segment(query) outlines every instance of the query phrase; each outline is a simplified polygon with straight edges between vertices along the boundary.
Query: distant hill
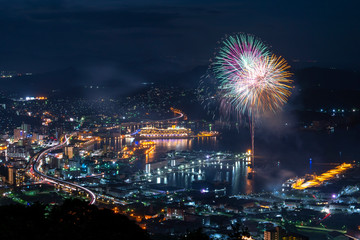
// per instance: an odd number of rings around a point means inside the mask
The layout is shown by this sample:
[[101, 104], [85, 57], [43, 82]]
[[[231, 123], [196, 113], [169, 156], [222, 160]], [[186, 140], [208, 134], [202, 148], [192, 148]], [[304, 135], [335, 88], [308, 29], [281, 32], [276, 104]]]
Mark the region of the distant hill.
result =
[[[337, 90], [360, 90], [360, 73], [358, 72], [348, 70], [311, 67], [313, 68], [306, 68], [293, 71], [294, 74], [293, 78], [297, 87], [302, 89], [313, 88], [317, 88]], [[158, 82], [162, 84], [178, 86], [186, 88], [193, 88], [198, 86], [199, 81], [200, 77], [206, 73], [207, 66], [198, 66], [188, 71], [179, 73], [166, 73], [156, 77]]]
[[15, 93], [22, 97], [27, 96], [38, 96], [42, 95], [47, 96], [78, 97], [88, 97], [92, 96], [99, 97], [104, 96], [111, 97], [115, 97], [134, 90], [135, 89], [143, 87], [139, 81], [133, 81], [129, 80], [121, 74], [117, 73], [112, 76], [107, 76], [102, 78], [101, 74], [93, 77], [87, 72], [74, 68], [69, 68], [60, 70], [26, 76], [15, 77], [10, 79], [2, 79], [2, 91]]
[[158, 84], [168, 86], [177, 86], [183, 88], [197, 88], [200, 80], [201, 76], [205, 74], [207, 69], [207, 66], [198, 66], [194, 68], [184, 72], [178, 73], [173, 73], [169, 72], [158, 76], [157, 79]]
[[[91, 96], [101, 96], [116, 97], [122, 95], [127, 95], [140, 90], [149, 85], [162, 86], [168, 87], [173, 86], [188, 89], [193, 89], [197, 87], [201, 76], [205, 74], [207, 66], [199, 66], [189, 70], [180, 72], [171, 71], [165, 69], [161, 72], [157, 70], [151, 71], [150, 63], [146, 68], [142, 69], [137, 65], [135, 69], [130, 67], [125, 70], [115, 67], [110, 70], [94, 67], [86, 70], [82, 69], [70, 68], [38, 74], [30, 76], [24, 76], [7, 79], [1, 79], [2, 90], [18, 93], [20, 96], [35, 95], [44, 95], [77, 96], [82, 97]], [[296, 97], [305, 98], [306, 102], [319, 101], [327, 102], [336, 101], [343, 99], [347, 101], [356, 101], [357, 90], [360, 90], [360, 73], [353, 71], [312, 67], [293, 71], [296, 89], [302, 91]], [[347, 93], [348, 89], [353, 92]]]
[[360, 73], [354, 71], [322, 68], [317, 68], [313, 67], [299, 70], [295, 72], [295, 84], [297, 88], [297, 101], [302, 103], [303, 107], [312, 109], [329, 108], [360, 108]]
[[294, 72], [295, 84], [300, 87], [304, 89], [309, 88], [319, 88], [337, 90], [360, 90], [360, 73], [358, 72], [347, 70], [333, 69], [313, 67], [311, 68], [307, 68], [298, 70]]
[[80, 80], [80, 75], [78, 71], [74, 68], [69, 68], [60, 70], [43, 73], [4, 79], [2, 79], [2, 91], [8, 91], [17, 93], [23, 96], [30, 95], [30, 96], [39, 95], [47, 95], [53, 91], [60, 89], [71, 89], [75, 87], [77, 82]]

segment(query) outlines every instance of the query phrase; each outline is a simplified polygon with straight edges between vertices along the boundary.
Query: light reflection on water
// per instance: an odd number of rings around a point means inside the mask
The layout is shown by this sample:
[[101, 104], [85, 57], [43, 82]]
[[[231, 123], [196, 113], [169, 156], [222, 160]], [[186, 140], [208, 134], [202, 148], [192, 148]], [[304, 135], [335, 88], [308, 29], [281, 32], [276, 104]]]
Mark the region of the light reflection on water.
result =
[[253, 180], [249, 180], [247, 177], [248, 171], [249, 170], [244, 161], [235, 161], [227, 167], [222, 167], [219, 165], [204, 165], [190, 169], [187, 171], [181, 171], [162, 174], [161, 177], [157, 176], [152, 179], [152, 181], [161, 184], [165, 184], [176, 187], [189, 189], [192, 188], [192, 182], [197, 181], [205, 180], [208, 182], [213, 182], [222, 183], [226, 185], [228, 195], [234, 194], [251, 193], [254, 189], [253, 184]]
[[[247, 168], [244, 161], [235, 161], [229, 162], [228, 166], [212, 165], [204, 165], [190, 169], [190, 172], [174, 172], [165, 174], [161, 176], [157, 176], [152, 179], [152, 183], [163, 184], [183, 188], [192, 188], [192, 182], [204, 180], [211, 182], [215, 182], [228, 183], [227, 188], [227, 194], [249, 193], [253, 191], [253, 187], [252, 180], [247, 179]], [[219, 140], [216, 138], [196, 138], [194, 139], [154, 139], [151, 141], [155, 142], [155, 151], [145, 156], [144, 160], [144, 164], [141, 165], [145, 171], [149, 168], [148, 163], [159, 161], [159, 159], [163, 159], [169, 151], [201, 151], [214, 151], [218, 150], [218, 144]], [[131, 145], [136, 140], [128, 138], [124, 139], [116, 138], [104, 138], [100, 143], [95, 146], [95, 149], [102, 149], [106, 148], [110, 150], [119, 151], [123, 145]], [[203, 156], [205, 158], [205, 152]]]
[[[348, 131], [340, 129], [331, 134], [324, 132], [317, 132], [290, 130], [282, 131], [276, 134], [258, 130], [255, 143], [256, 161], [255, 160], [256, 172], [251, 180], [247, 179], [246, 174], [246, 167], [236, 165], [228, 170], [212, 168], [201, 169], [204, 173], [201, 179], [212, 179], [216, 176], [221, 179], [229, 180], [234, 192], [238, 191], [243, 193], [265, 191], [279, 189], [282, 183], [288, 179], [297, 176], [303, 176], [308, 173], [321, 173], [331, 168], [333, 163], [347, 162], [359, 159], [360, 151], [356, 146], [360, 145], [360, 127]], [[153, 162], [162, 157], [167, 152], [172, 150], [219, 151], [229, 151], [237, 153], [244, 152], [250, 147], [250, 139], [248, 129], [243, 128], [238, 131], [222, 129], [220, 137], [215, 138], [158, 140], [154, 140], [157, 144], [155, 152], [151, 154], [147, 157], [147, 162]], [[165, 179], [161, 179], [162, 183], [174, 185], [185, 186], [185, 181], [188, 185], [192, 178], [189, 175], [187, 180], [179, 173], [170, 175]], [[120, 149], [123, 144], [131, 144], [134, 139], [128, 139], [121, 141], [112, 141], [109, 137], [100, 143], [97, 143], [95, 149], [104, 149], [104, 144], [114, 149]], [[193, 176], [193, 180], [199, 180], [197, 176]], [[141, 167], [145, 169], [145, 160]], [[226, 171], [219, 175], [217, 172]], [[309, 161], [310, 157], [312, 160], [310, 165]]]
[[173, 151], [182, 151], [203, 150], [214, 151], [218, 150], [218, 141], [219, 141], [216, 137], [212, 138], [206, 138], [184, 139], [156, 139], [152, 140], [156, 144], [154, 153], [148, 157], [148, 162], [151, 162], [159, 160], [166, 152]]
[[122, 147], [124, 144], [128, 145], [128, 142], [124, 141], [125, 140], [120, 137], [110, 137], [106, 138], [102, 138], [101, 141], [95, 143], [94, 146], [94, 150], [102, 149], [103, 151], [105, 148], [109, 151], [120, 151]]
[[209, 182], [213, 182], [228, 183], [227, 190], [227, 194], [240, 194], [245, 193], [247, 194], [253, 192], [253, 180], [247, 179], [248, 170], [245, 164], [238, 160], [235, 164], [227, 169], [223, 168], [221, 170], [219, 166], [204, 166], [194, 169], [194, 172], [185, 172], [183, 171], [164, 174], [162, 177], [154, 177], [153, 182], [155, 181], [159, 184], [164, 184], [181, 188], [185, 188], [187, 189], [192, 188], [192, 182], [197, 181], [205, 180]]

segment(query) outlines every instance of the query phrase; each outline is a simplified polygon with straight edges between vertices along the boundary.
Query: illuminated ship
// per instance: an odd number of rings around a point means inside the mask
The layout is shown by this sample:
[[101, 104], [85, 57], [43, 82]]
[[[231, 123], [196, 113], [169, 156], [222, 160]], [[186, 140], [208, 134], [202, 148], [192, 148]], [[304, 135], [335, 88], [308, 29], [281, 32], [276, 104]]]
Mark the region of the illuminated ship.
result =
[[215, 131], [202, 131], [198, 133], [197, 136], [198, 137], [214, 137], [219, 135], [219, 132]]
[[174, 126], [164, 129], [151, 127], [147, 127], [139, 129], [131, 135], [134, 137], [138, 139], [158, 139], [189, 138], [194, 137], [194, 135], [191, 129], [186, 128], [182, 127], [177, 127], [173, 125]]

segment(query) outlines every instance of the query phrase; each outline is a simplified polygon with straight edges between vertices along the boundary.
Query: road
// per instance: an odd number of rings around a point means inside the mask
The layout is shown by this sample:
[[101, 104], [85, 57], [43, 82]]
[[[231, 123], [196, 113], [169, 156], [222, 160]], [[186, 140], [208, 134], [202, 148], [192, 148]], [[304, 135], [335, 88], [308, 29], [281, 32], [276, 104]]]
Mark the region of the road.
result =
[[39, 169], [40, 168], [42, 163], [41, 160], [47, 153], [52, 151], [63, 147], [67, 145], [69, 138], [65, 136], [65, 140], [61, 143], [55, 146], [48, 148], [45, 149], [41, 151], [33, 157], [30, 161], [30, 167], [29, 171], [30, 175], [31, 176], [35, 178], [38, 177], [43, 180], [51, 183], [56, 184], [69, 189], [74, 190], [81, 191], [87, 194], [87, 196], [91, 199], [90, 201], [90, 205], [95, 204], [96, 200], [96, 196], [93, 192], [86, 188], [82, 186], [72, 183], [53, 177], [48, 176], [41, 172]]

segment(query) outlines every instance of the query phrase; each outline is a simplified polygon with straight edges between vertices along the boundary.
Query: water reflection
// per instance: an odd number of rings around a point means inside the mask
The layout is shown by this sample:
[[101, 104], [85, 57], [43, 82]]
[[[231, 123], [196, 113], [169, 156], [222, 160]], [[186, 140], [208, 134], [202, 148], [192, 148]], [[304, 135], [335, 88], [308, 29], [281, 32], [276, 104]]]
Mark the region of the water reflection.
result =
[[[191, 185], [191, 181], [196, 181], [203, 180], [212, 181], [215, 179], [229, 182], [233, 193], [240, 192], [245, 193], [272, 190], [280, 187], [282, 183], [290, 177], [299, 176], [315, 172], [320, 173], [328, 170], [330, 164], [358, 159], [360, 148], [353, 147], [360, 144], [360, 139], [359, 137], [360, 129], [354, 129], [350, 131], [343, 131], [340, 129], [332, 134], [305, 131], [284, 133], [270, 138], [266, 135], [257, 138], [257, 155], [262, 157], [257, 159], [256, 166], [256, 172], [250, 181], [247, 177], [247, 171], [246, 164], [239, 162], [230, 163], [222, 168], [215, 166], [209, 166], [205, 165], [194, 169], [195, 173], [200, 170], [199, 174], [174, 172], [160, 177], [160, 183], [178, 186]], [[216, 138], [207, 138], [154, 140], [157, 145], [154, 153], [150, 154], [139, 164], [142, 170], [145, 169], [145, 162], [149, 163], [158, 161], [169, 151], [199, 150], [208, 151], [220, 151], [245, 152], [249, 147], [250, 142], [248, 129], [243, 129], [239, 131], [223, 129], [221, 135]], [[121, 141], [114, 141], [110, 138], [105, 138], [100, 143], [96, 143], [97, 149], [112, 148], [118, 150], [123, 146], [132, 144], [134, 139], [124, 139]], [[158, 179], [154, 179], [155, 184]]]
[[102, 149], [106, 151], [120, 151], [123, 145], [127, 143], [120, 137], [110, 137], [108, 138], [103, 138], [99, 141], [94, 144], [94, 148], [95, 150]]
[[155, 150], [155, 151], [146, 158], [146, 162], [151, 162], [158, 161], [162, 156], [163, 158], [164, 154], [170, 151], [180, 151], [203, 150], [212, 150], [210, 151], [218, 150], [218, 139], [214, 138], [206, 137], [205, 138], [185, 139], [157, 139], [151, 140], [156, 143]]
[[162, 174], [161, 177], [157, 176], [153, 179], [156, 183], [167, 184], [167, 185], [182, 188], [193, 188], [193, 183], [199, 181], [206, 180], [206, 183], [218, 183], [222, 184], [226, 187], [228, 195], [239, 194], [247, 193], [248, 194], [254, 191], [254, 180], [247, 178], [250, 168], [245, 165], [247, 164], [243, 161], [234, 161], [228, 163], [227, 166], [222, 166], [219, 164], [204, 164], [198, 167], [192, 168], [187, 170]]
[[[155, 176], [151, 181], [158, 184], [165, 184], [172, 186], [183, 188], [192, 188], [193, 183], [199, 181], [204, 181], [212, 183], [216, 182], [224, 184], [227, 188], [227, 194], [232, 194], [249, 193], [253, 191], [253, 180], [247, 179], [248, 170], [245, 161], [234, 161], [236, 160], [223, 163], [210, 164], [205, 163], [187, 170], [187, 171], [170, 172]], [[140, 166], [146, 173], [150, 173], [155, 168], [148, 163], [160, 162], [163, 161], [159, 166], [167, 165], [167, 161], [165, 157], [167, 153], [173, 153], [173, 152], [206, 150], [213, 151], [218, 149], [218, 144], [219, 140], [215, 138], [196, 138], [194, 139], [156, 139], [152, 140], [155, 144], [155, 150], [145, 156], [143, 162]], [[122, 139], [118, 137], [114, 137], [110, 138], [104, 138], [99, 142], [95, 144], [95, 149], [100, 149], [114, 151], [120, 151], [123, 146], [127, 145], [131, 145], [135, 143], [134, 138], [128, 138]]]

